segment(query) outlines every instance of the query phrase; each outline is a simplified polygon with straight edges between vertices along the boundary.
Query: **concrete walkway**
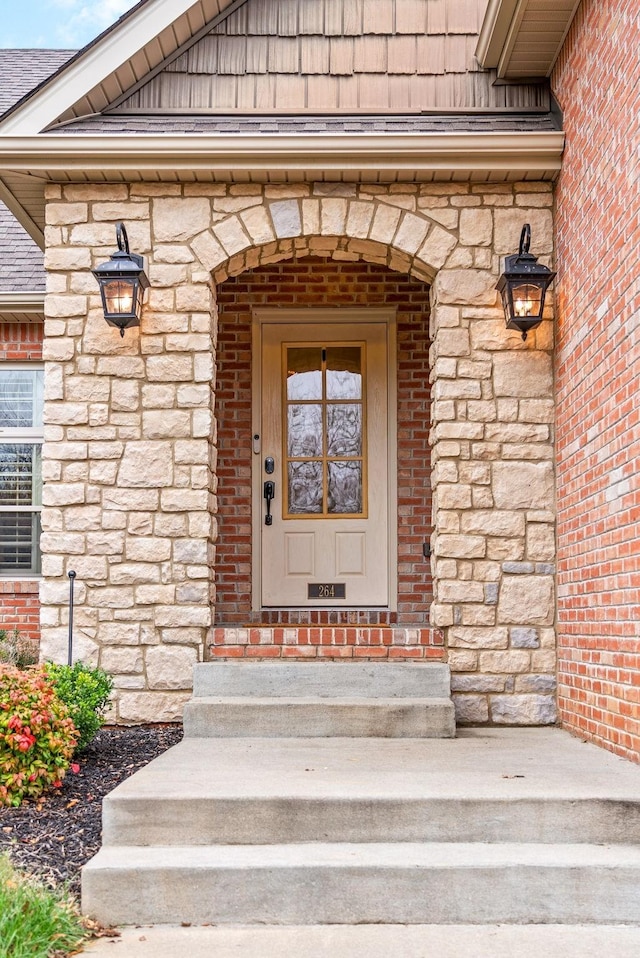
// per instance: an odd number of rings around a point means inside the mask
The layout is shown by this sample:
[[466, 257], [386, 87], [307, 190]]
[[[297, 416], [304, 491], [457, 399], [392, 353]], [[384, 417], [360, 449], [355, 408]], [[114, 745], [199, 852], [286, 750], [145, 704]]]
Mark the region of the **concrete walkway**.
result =
[[347, 926], [326, 926], [179, 928], [168, 926], [123, 929], [120, 939], [99, 939], [87, 947], [84, 953], [101, 958], [244, 958], [600, 958], [613, 954], [617, 958], [637, 958], [640, 953], [640, 928], [624, 926], [557, 925], [551, 926], [474, 926], [424, 925], [402, 926], [377, 925]]
[[[206, 739], [183, 741], [118, 788], [106, 829], [140, 830], [143, 846], [171, 830], [175, 844], [191, 845], [195, 831], [205, 846], [225, 833], [227, 842], [266, 841], [260, 830], [268, 827], [271, 842], [284, 838], [270, 832], [296, 821], [297, 841], [309, 841], [305, 828], [317, 823], [318, 801], [352, 805], [355, 814], [335, 820], [350, 833], [341, 840], [363, 841], [351, 836], [367, 807], [372, 826], [371, 802], [381, 804], [380, 828], [396, 812], [397, 843], [416, 841], [415, 830], [451, 829], [451, 842], [483, 841], [473, 833], [489, 828], [491, 842], [510, 842], [509, 828], [524, 834], [522, 840], [534, 843], [586, 843], [603, 855], [609, 842], [613, 853], [636, 854], [640, 848], [640, 768], [556, 729], [479, 729], [462, 731], [456, 740], [306, 739]], [[640, 925], [606, 924], [608, 912], [591, 924], [443, 924], [245, 925], [128, 927], [117, 940], [102, 939], [87, 946], [85, 954], [129, 958], [238, 958], [397, 958], [534, 958], [599, 958], [611, 951], [619, 958], [640, 956]], [[144, 813], [151, 797], [156, 798], [154, 820], [138, 815], [129, 822], [130, 811], [137, 806]], [[290, 803], [303, 801], [315, 815], [292, 816]], [[245, 806], [242, 816], [229, 816], [238, 801]], [[185, 800], [193, 812], [175, 815]], [[204, 797], [216, 808], [214, 826]], [[281, 814], [263, 816], [272, 803]], [[422, 839], [443, 842], [442, 832]], [[398, 814], [407, 798], [409, 814]], [[573, 921], [588, 921], [591, 911]]]

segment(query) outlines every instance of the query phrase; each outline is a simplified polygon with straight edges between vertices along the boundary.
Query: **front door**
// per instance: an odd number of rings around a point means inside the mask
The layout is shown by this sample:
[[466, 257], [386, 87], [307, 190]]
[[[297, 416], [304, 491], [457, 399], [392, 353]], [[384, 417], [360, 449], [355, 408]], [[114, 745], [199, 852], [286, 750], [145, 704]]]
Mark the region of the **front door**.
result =
[[261, 603], [263, 607], [370, 606], [389, 607], [389, 537], [388, 324], [384, 322], [350, 322], [349, 311], [318, 322], [270, 322], [262, 324], [261, 415], [259, 482], [261, 495]]

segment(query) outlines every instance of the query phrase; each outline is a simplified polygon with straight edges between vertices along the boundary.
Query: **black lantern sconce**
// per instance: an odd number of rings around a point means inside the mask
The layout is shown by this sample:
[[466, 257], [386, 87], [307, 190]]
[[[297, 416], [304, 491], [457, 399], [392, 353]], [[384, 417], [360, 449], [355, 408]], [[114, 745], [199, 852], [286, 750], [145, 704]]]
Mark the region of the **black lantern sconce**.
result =
[[100, 287], [104, 316], [109, 325], [119, 328], [122, 338], [126, 328], [139, 326], [144, 290], [150, 286], [144, 267], [144, 257], [130, 252], [125, 225], [121, 222], [116, 225], [116, 235], [118, 248], [109, 261], [100, 265], [92, 271]]
[[501, 294], [507, 329], [517, 329], [522, 335], [522, 339], [526, 340], [528, 332], [538, 326], [542, 320], [546, 292], [556, 273], [538, 262], [536, 257], [529, 253], [531, 237], [531, 229], [529, 224], [525, 224], [522, 229], [518, 254], [505, 257], [504, 271], [495, 287]]

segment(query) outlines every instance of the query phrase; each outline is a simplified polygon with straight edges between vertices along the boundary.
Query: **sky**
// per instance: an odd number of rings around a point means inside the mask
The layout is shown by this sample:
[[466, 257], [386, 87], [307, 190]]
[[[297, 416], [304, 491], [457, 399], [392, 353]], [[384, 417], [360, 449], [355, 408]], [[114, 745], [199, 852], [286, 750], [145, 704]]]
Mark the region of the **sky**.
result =
[[80, 49], [139, 1], [139, 0], [0, 0], [0, 48], [33, 48]]

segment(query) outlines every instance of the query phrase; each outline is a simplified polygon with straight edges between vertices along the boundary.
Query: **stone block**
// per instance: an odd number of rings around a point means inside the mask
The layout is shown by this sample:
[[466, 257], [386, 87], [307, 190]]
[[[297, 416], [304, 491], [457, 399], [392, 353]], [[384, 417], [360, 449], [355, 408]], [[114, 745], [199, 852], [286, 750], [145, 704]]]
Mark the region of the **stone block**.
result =
[[161, 692], [157, 691], [128, 691], [122, 690], [119, 695], [118, 702], [118, 719], [122, 724], [129, 725], [159, 722], [172, 722], [181, 720], [184, 704], [190, 696], [190, 691]]
[[492, 488], [496, 507], [507, 509], [552, 509], [554, 504], [554, 480], [552, 463], [547, 462], [537, 463], [512, 461], [514, 462], [494, 462], [492, 468]]
[[528, 652], [524, 650], [507, 650], [505, 651], [484, 651], [480, 653], [479, 662], [480, 671], [487, 673], [502, 673], [511, 674], [528, 672], [530, 665], [530, 656]]
[[170, 442], [150, 441], [130, 442], [125, 445], [118, 474], [118, 485], [125, 487], [162, 487], [171, 486], [173, 479], [172, 448]]
[[538, 631], [534, 628], [520, 627], [516, 627], [509, 630], [510, 640], [511, 647], [517, 649], [538, 649], [539, 643]]
[[498, 295], [495, 288], [496, 278], [491, 272], [471, 269], [443, 269], [439, 273], [434, 284], [434, 291], [438, 302], [445, 304], [458, 304], [468, 306], [490, 306], [494, 304]]
[[297, 199], [290, 198], [277, 201], [269, 204], [269, 210], [273, 224], [273, 227], [276, 237], [280, 239], [293, 237], [301, 235], [302, 229], [300, 205]]
[[390, 244], [396, 231], [401, 214], [401, 210], [384, 204], [379, 204], [376, 209], [370, 233], [370, 238], [380, 243], [386, 244]]
[[449, 646], [458, 649], [462, 648], [473, 649], [508, 649], [508, 630], [503, 627], [471, 627], [455, 626], [449, 630]]
[[539, 352], [510, 352], [498, 353], [494, 356], [494, 385], [495, 395], [539, 400], [553, 396], [553, 372], [550, 354]]
[[439, 557], [460, 558], [484, 558], [486, 550], [485, 538], [479, 536], [465, 535], [437, 535], [435, 552]]
[[490, 695], [491, 720], [496, 724], [507, 725], [537, 725], [554, 724], [556, 720], [556, 704], [554, 695], [524, 694], [515, 694], [511, 695]]
[[457, 725], [474, 725], [487, 723], [489, 719], [489, 710], [487, 697], [483, 695], [461, 694], [458, 693], [453, 695], [456, 719]]
[[209, 227], [211, 216], [211, 204], [209, 199], [205, 197], [162, 197], [153, 199], [153, 223], [154, 241], [159, 242], [167, 242], [174, 243], [178, 241], [191, 239]]
[[491, 211], [486, 209], [470, 208], [461, 210], [459, 227], [461, 243], [468, 246], [489, 246], [492, 240], [493, 226], [493, 219]]
[[498, 622], [503, 623], [512, 623], [516, 625], [549, 625], [553, 623], [555, 614], [554, 591], [554, 582], [552, 576], [534, 575], [521, 575], [513, 576], [505, 575], [502, 580], [498, 608]]

